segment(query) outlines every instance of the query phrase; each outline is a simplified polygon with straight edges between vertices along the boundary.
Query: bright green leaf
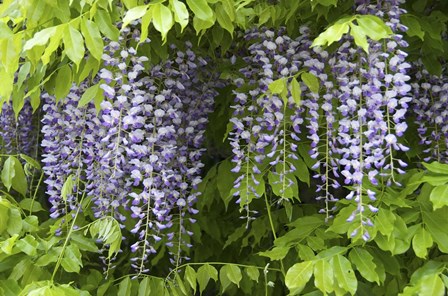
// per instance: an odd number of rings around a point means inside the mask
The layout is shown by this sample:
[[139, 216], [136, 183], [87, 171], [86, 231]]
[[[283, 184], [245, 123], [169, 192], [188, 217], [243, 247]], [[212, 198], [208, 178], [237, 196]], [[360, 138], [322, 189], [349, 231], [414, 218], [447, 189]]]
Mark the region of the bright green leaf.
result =
[[239, 287], [239, 284], [242, 278], [242, 274], [240, 269], [238, 266], [231, 264], [227, 264], [222, 267], [221, 272], [225, 272], [225, 273], [227, 277], [231, 282], [235, 284]]
[[173, 17], [170, 9], [164, 5], [162, 4], [157, 4], [152, 7], [152, 14], [153, 24], [156, 30], [160, 32], [162, 36], [162, 41], [165, 42], [167, 34], [174, 24]]
[[318, 78], [314, 75], [310, 73], [306, 72], [304, 73], [302, 73], [301, 78], [302, 80], [305, 84], [312, 92], [317, 93], [319, 92], [319, 88], [320, 86]]
[[412, 246], [415, 253], [418, 257], [422, 258], [426, 258], [428, 253], [428, 248], [430, 248], [433, 244], [433, 240], [430, 233], [427, 232], [424, 227], [420, 226], [416, 232], [412, 240]]
[[72, 174], [68, 176], [63, 185], [61, 191], [61, 196], [64, 201], [66, 201], [70, 194], [71, 195], [73, 193], [73, 189], [75, 184], [74, 181], [74, 177]]
[[56, 27], [50, 27], [42, 30], [38, 32], [30, 39], [24, 44], [23, 51], [27, 51], [31, 49], [36, 46], [46, 45], [50, 38], [54, 35], [56, 31]]
[[301, 88], [299, 83], [295, 77], [293, 77], [293, 79], [291, 81], [291, 94], [296, 105], [299, 106], [300, 106], [301, 100]]
[[99, 9], [96, 13], [94, 18], [100, 30], [105, 36], [114, 41], [118, 41], [119, 35], [120, 35], [119, 31], [112, 22], [111, 17], [108, 11], [103, 10]]
[[84, 57], [85, 50], [83, 38], [81, 34], [73, 25], [68, 25], [64, 31], [63, 36], [63, 40], [64, 44], [65, 52], [70, 59], [78, 66]]
[[332, 267], [326, 259], [322, 259], [317, 261], [316, 261], [314, 265], [314, 283], [317, 288], [324, 294], [333, 292], [334, 275], [333, 277], [333, 269]]
[[211, 278], [217, 281], [218, 277], [218, 271], [212, 266], [208, 264], [204, 264], [198, 269], [197, 274], [197, 280], [199, 284], [199, 290], [201, 294], [204, 290], [205, 290], [210, 279]]
[[311, 46], [323, 46], [328, 45], [328, 46], [335, 42], [339, 41], [345, 33], [346, 34], [349, 30], [349, 25], [346, 23], [335, 23], [335, 24], [331, 26], [317, 37], [313, 42]]
[[259, 252], [258, 255], [271, 258], [269, 259], [271, 260], [281, 260], [284, 258], [285, 258], [289, 251], [289, 247], [274, 247], [274, 248], [268, 251], [263, 252]]
[[96, 84], [92, 86], [85, 90], [78, 103], [78, 108], [84, 107], [86, 105], [92, 101], [96, 96], [100, 88], [99, 89], [100, 84]]
[[27, 235], [26, 237], [21, 239], [18, 242], [17, 240], [16, 246], [19, 250], [25, 253], [30, 256], [35, 256], [37, 253], [37, 248], [39, 244], [36, 240], [32, 235]]
[[125, 277], [120, 283], [117, 296], [131, 296], [131, 291], [132, 285], [131, 281], [129, 277]]
[[15, 170], [15, 163], [14, 158], [13, 156], [9, 156], [6, 160], [3, 165], [3, 168], [1, 174], [1, 179], [3, 184], [7, 189], [9, 191], [12, 185], [12, 183], [16, 173]]
[[355, 246], [349, 254], [350, 261], [351, 261], [362, 276], [367, 280], [371, 282], [375, 282], [379, 284], [379, 277], [376, 271], [376, 265], [373, 261], [373, 256], [366, 250]]
[[432, 190], [430, 195], [430, 199], [433, 204], [434, 211], [435, 210], [441, 208], [444, 206], [448, 205], [448, 185], [441, 185], [437, 186]]
[[258, 268], [253, 266], [249, 266], [251, 267], [246, 267], [245, 270], [246, 273], [250, 279], [257, 282], [258, 284], [259, 278], [260, 273]]
[[123, 21], [122, 30], [131, 22], [135, 20], [139, 19], [144, 16], [149, 6], [150, 5], [140, 5], [142, 6], [137, 6], [127, 11], [125, 17], [124, 15]]
[[185, 4], [182, 2], [178, 0], [170, 0], [170, 2], [171, 8], [174, 14], [174, 20], [181, 25], [181, 33], [187, 25], [189, 21], [189, 13]]
[[279, 94], [283, 92], [286, 88], [286, 81], [284, 78], [280, 78], [274, 81], [269, 84], [268, 88], [272, 94]]
[[368, 54], [369, 52], [369, 44], [368, 44], [366, 36], [364, 32], [361, 28], [361, 27], [354, 25], [356, 24], [351, 23], [350, 26], [351, 30], [350, 31], [351, 36], [353, 37], [356, 45], [360, 47]]
[[192, 10], [196, 17], [200, 19], [205, 21], [209, 21], [213, 19], [213, 12], [206, 0], [186, 0], [188, 7]]
[[377, 41], [381, 39], [389, 37], [392, 33], [391, 29], [378, 17], [373, 15], [360, 15], [356, 17], [359, 25], [362, 29], [365, 35], [369, 36], [373, 40]]
[[195, 271], [192, 267], [188, 265], [185, 270], [185, 280], [189, 283], [192, 288], [194, 292], [194, 295], [196, 292], [196, 288], [197, 284], [196, 282], [197, 276]]
[[81, 23], [81, 30], [86, 42], [86, 46], [92, 56], [99, 61], [100, 61], [102, 57], [104, 44], [97, 24], [94, 22], [84, 17]]
[[292, 294], [295, 294], [301, 292], [310, 279], [313, 273], [313, 269], [314, 261], [304, 261], [306, 262], [297, 263], [288, 269], [285, 279], [285, 283], [288, 288]]
[[336, 255], [331, 260], [333, 267], [335, 279], [338, 286], [345, 291], [353, 295], [354, 295], [357, 289], [358, 283], [350, 262], [348, 259], [341, 255]]
[[437, 273], [433, 274], [427, 275], [422, 278], [420, 282], [420, 290], [418, 294], [420, 296], [441, 296], [446, 295], [445, 292], [446, 290], [443, 282], [439, 275]]
[[223, 6], [224, 5], [219, 4], [215, 7], [215, 11], [217, 20], [221, 27], [228, 31], [231, 34], [229, 35], [233, 35], [234, 30], [234, 26], [232, 21], [231, 21], [230, 17], [227, 13]]

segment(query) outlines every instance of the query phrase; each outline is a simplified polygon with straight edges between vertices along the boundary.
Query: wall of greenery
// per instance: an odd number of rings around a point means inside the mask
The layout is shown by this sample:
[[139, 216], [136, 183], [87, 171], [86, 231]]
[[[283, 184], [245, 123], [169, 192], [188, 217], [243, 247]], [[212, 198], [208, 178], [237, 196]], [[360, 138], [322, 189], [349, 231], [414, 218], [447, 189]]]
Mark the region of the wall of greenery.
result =
[[443, 0], [186, 0], [2, 0], [0, 12], [0, 296], [35, 295], [445, 295], [448, 284], [448, 95], [448, 2]]

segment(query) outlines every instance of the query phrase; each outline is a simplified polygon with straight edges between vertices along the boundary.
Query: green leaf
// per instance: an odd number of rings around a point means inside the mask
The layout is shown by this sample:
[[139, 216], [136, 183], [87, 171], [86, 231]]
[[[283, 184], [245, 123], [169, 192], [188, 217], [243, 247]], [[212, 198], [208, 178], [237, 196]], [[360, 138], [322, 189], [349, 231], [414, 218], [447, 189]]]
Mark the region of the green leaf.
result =
[[224, 7], [220, 4], [218, 4], [217, 6], [216, 4], [215, 11], [217, 20], [221, 27], [228, 31], [231, 34], [229, 35], [233, 35], [234, 30], [234, 26], [232, 21], [231, 21], [230, 17]]
[[378, 275], [376, 272], [376, 265], [373, 260], [373, 256], [366, 250], [355, 246], [349, 254], [350, 261], [354, 264], [356, 268], [359, 272], [366, 280], [380, 284], [380, 280]]
[[151, 294], [151, 287], [150, 278], [148, 277], [146, 277], [140, 282], [138, 292], [138, 296], [150, 296]]
[[56, 29], [52, 35], [49, 43], [45, 48], [45, 50], [41, 58], [43, 65], [49, 64], [51, 55], [57, 50], [61, 42], [63, 34], [67, 25], [68, 24], [62, 24], [64, 25], [59, 25], [55, 27]]
[[237, 285], [239, 288], [239, 284], [242, 278], [242, 274], [240, 269], [238, 266], [231, 264], [227, 264], [222, 267], [220, 272], [224, 272], [229, 280], [233, 283]]
[[197, 274], [197, 280], [199, 284], [199, 290], [201, 294], [205, 290], [210, 279], [211, 278], [215, 280], [216, 282], [218, 279], [218, 272], [215, 267], [212, 266], [208, 264], [204, 264], [198, 269]]
[[165, 42], [167, 34], [174, 24], [173, 17], [170, 9], [164, 5], [159, 3], [160, 4], [155, 4], [152, 8], [152, 14], [153, 24], [156, 30], [160, 32], [162, 36], [162, 41]]
[[353, 37], [356, 45], [360, 47], [368, 54], [369, 52], [369, 45], [365, 34], [361, 27], [354, 25], [356, 24], [351, 23], [350, 26], [351, 30], [350, 31], [351, 36]]
[[211, 21], [213, 18], [213, 12], [206, 0], [186, 0], [188, 7], [192, 10], [196, 17], [205, 21]]
[[422, 215], [423, 223], [425, 224], [426, 228], [432, 236], [433, 240], [437, 243], [439, 249], [444, 253], [448, 253], [448, 234], [446, 230], [446, 225], [448, 225], [448, 208], [444, 208], [437, 210], [433, 212], [422, 211]]
[[372, 39], [376, 41], [384, 38], [388, 38], [392, 34], [392, 30], [378, 17], [373, 15], [357, 15], [357, 21], [359, 25], [362, 29], [364, 33]]
[[72, 244], [65, 249], [64, 256], [61, 262], [61, 266], [63, 267], [65, 271], [79, 273], [83, 265], [82, 262], [82, 257], [81, 253], [76, 245]]
[[61, 192], [61, 196], [64, 201], [67, 201], [68, 196], [72, 194], [73, 193], [73, 189], [75, 184], [73, 178], [74, 180], [74, 176], [71, 174], [70, 174], [65, 181], [62, 187]]
[[72, 87], [72, 72], [70, 66], [67, 64], [60, 68], [56, 77], [57, 84], [55, 85], [55, 89], [54, 93], [57, 100], [58, 101], [66, 97], [69, 92], [71, 87]]
[[323, 46], [328, 45], [328, 46], [335, 42], [339, 41], [345, 33], [346, 34], [349, 30], [349, 26], [347, 22], [342, 22], [344, 23], [335, 23], [335, 24], [331, 26], [317, 37], [313, 42], [311, 46], [313, 47], [316, 46]]
[[41, 169], [40, 165], [37, 161], [30, 157], [24, 154], [20, 154], [19, 157], [26, 161], [27, 164], [29, 164], [35, 168], [39, 170]]
[[15, 157], [11, 157], [14, 163], [14, 176], [12, 180], [12, 188], [18, 192], [23, 196], [25, 196], [28, 188], [28, 183], [27, 178], [23, 169], [21, 162]]
[[296, 105], [299, 106], [300, 106], [301, 100], [301, 88], [299, 83], [295, 77], [293, 77], [293, 78], [291, 81], [291, 94], [293, 98]]
[[125, 277], [120, 283], [117, 296], [131, 296], [131, 291], [132, 285], [131, 281], [129, 277]]
[[84, 56], [85, 51], [83, 38], [80, 32], [71, 24], [65, 28], [63, 35], [63, 40], [64, 44], [65, 52], [70, 59], [79, 67], [79, 65]]
[[178, 0], [170, 0], [170, 2], [171, 8], [174, 14], [174, 20], [181, 25], [181, 33], [183, 32], [184, 28], [188, 25], [189, 19], [189, 13], [187, 9], [186, 5]]
[[314, 261], [305, 261], [303, 262], [294, 264], [293, 266], [289, 268], [286, 274], [285, 281], [286, 286], [290, 290], [291, 294], [297, 294], [301, 292], [310, 279], [313, 273], [313, 269]]
[[93, 253], [98, 252], [98, 248], [96, 244], [93, 239], [87, 237], [78, 233], [73, 233], [70, 238], [71, 238], [72, 243], [76, 245], [80, 250], [84, 251], [93, 252]]
[[420, 282], [420, 290], [418, 295], [421, 296], [441, 296], [446, 295], [445, 292], [445, 287], [443, 282], [439, 275], [439, 274], [436, 273], [434, 274], [427, 275], [422, 278]]
[[49, 27], [38, 32], [30, 39], [25, 43], [23, 47], [23, 51], [27, 51], [31, 49], [36, 46], [39, 46], [46, 45], [50, 38], [54, 35], [56, 31], [56, 27]]
[[439, 185], [434, 188], [431, 192], [430, 196], [430, 200], [433, 204], [434, 211], [435, 210], [441, 208], [444, 206], [448, 205], [448, 185]]
[[37, 253], [37, 248], [39, 244], [36, 240], [32, 235], [27, 235], [26, 237], [21, 239], [16, 243], [16, 247], [21, 251], [25, 253], [30, 256], [35, 256]]
[[408, 29], [405, 33], [409, 36], [416, 36], [422, 40], [424, 40], [425, 33], [421, 28], [420, 22], [419, 22], [418, 18], [412, 15], [407, 14], [402, 16], [401, 15], [400, 20], [404, 26], [405, 25]]
[[304, 73], [302, 73], [301, 78], [302, 80], [305, 84], [312, 92], [317, 93], [319, 92], [319, 88], [320, 86], [318, 78], [314, 75], [310, 73], [306, 72]]
[[316, 261], [314, 265], [314, 283], [317, 288], [324, 294], [333, 292], [333, 288], [334, 280], [332, 264], [331, 266], [328, 261], [324, 259], [323, 259]]
[[251, 267], [246, 267], [245, 270], [246, 273], [250, 279], [257, 282], [258, 284], [259, 280], [259, 277], [260, 273], [258, 268], [253, 266], [249, 266]]
[[421, 258], [426, 258], [428, 253], [428, 248], [430, 248], [433, 244], [433, 240], [430, 233], [426, 231], [424, 227], [420, 226], [416, 232], [412, 240], [412, 246], [414, 251], [416, 255], [417, 256]]
[[19, 237], [19, 234], [15, 234], [9, 238], [0, 242], [0, 250], [5, 253], [5, 254], [10, 255], [12, 254], [12, 250], [15, 244], [15, 243]]
[[101, 60], [103, 52], [104, 44], [97, 24], [87, 18], [83, 18], [81, 22], [81, 30], [86, 42], [86, 46], [92, 56], [99, 61]]
[[89, 103], [95, 98], [98, 93], [100, 84], [98, 83], [86, 89], [78, 103], [78, 108], [79, 108], [83, 107]]
[[3, 165], [3, 168], [1, 174], [1, 178], [3, 185], [7, 188], [8, 192], [11, 189], [12, 183], [16, 173], [15, 170], [15, 163], [14, 158], [13, 156], [9, 156], [6, 160]]
[[422, 162], [422, 165], [429, 171], [437, 174], [441, 174], [448, 175], [448, 165], [437, 162], [428, 163]]
[[206, 30], [210, 28], [214, 25], [215, 21], [215, 17], [209, 20], [203, 20], [195, 16], [193, 19], [193, 26], [195, 29], [197, 35], [201, 34], [202, 33]]
[[23, 227], [21, 213], [18, 208], [12, 207], [9, 210], [9, 217], [7, 229], [7, 232], [12, 236], [16, 234], [20, 234], [22, 230]]
[[269, 90], [272, 94], [281, 94], [286, 88], [286, 82], [285, 78], [280, 78], [276, 80], [275, 80], [269, 84], [268, 88]]
[[196, 282], [197, 276], [195, 271], [192, 267], [188, 265], [185, 270], [185, 280], [189, 283], [192, 288], [194, 292], [193, 294], [196, 294], [196, 288], [197, 284]]
[[120, 33], [118, 29], [112, 23], [112, 21], [110, 15], [108, 11], [103, 10], [99, 9], [96, 13], [94, 17], [95, 21], [97, 24], [101, 32], [108, 38], [114, 41], [118, 41], [119, 35]]
[[269, 259], [271, 260], [280, 260], [284, 258], [285, 258], [289, 251], [289, 247], [274, 247], [274, 248], [268, 251], [263, 252], [259, 252], [258, 255], [271, 258]]
[[149, 5], [140, 5], [142, 6], [137, 6], [127, 11], [125, 17], [124, 15], [123, 21], [122, 30], [131, 22], [135, 20], [139, 19], [144, 16], [146, 12], [148, 9]]
[[336, 255], [331, 260], [333, 267], [335, 279], [338, 286], [345, 291], [353, 295], [356, 293], [358, 283], [350, 262], [348, 259], [341, 255]]

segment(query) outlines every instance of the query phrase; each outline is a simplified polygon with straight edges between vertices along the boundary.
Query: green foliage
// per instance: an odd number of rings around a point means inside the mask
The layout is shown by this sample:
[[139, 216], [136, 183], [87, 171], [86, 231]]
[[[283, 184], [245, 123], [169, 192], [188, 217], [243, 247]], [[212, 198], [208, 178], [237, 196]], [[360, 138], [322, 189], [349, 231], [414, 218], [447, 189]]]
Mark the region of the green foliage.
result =
[[[261, 163], [260, 174], [252, 173], [254, 162], [249, 153], [241, 170], [244, 174], [241, 188], [235, 189], [226, 131], [233, 88], [228, 87], [217, 101], [217, 111], [210, 116], [209, 146], [218, 151], [218, 159], [210, 159], [203, 180], [197, 190], [202, 193], [197, 204], [200, 211], [190, 239], [194, 247], [188, 255], [193, 260], [170, 271], [165, 248], [153, 260], [149, 275], [132, 275], [128, 251], [120, 252], [136, 235], [120, 228], [119, 222], [110, 217], [95, 220], [89, 211], [90, 199], [82, 196], [83, 209], [69, 211], [60, 220], [51, 219], [39, 181], [41, 166], [38, 159], [22, 154], [1, 156], [0, 221], [0, 295], [288, 295], [445, 295], [448, 284], [448, 232], [448, 165], [436, 162], [423, 164], [424, 169], [415, 168], [398, 177], [401, 187], [381, 185], [377, 190], [379, 212], [366, 214], [374, 222], [367, 242], [351, 235], [357, 226], [347, 221], [354, 208], [345, 201], [339, 201], [333, 219], [327, 220], [318, 211], [322, 205], [307, 202], [303, 191], [311, 185], [314, 161], [308, 154], [309, 142], [300, 142], [296, 160], [286, 160], [287, 148], [278, 150], [281, 161], [273, 167]], [[40, 103], [40, 92], [44, 88], [59, 100], [65, 97], [72, 85], [93, 77], [98, 71], [104, 46], [103, 37], [117, 41], [120, 33], [116, 25], [141, 27], [141, 42], [151, 38], [150, 44], [136, 44], [136, 49], [149, 54], [151, 63], [167, 57], [166, 44], [190, 40], [212, 57], [232, 55], [241, 31], [255, 26], [278, 27], [283, 25], [291, 36], [297, 36], [299, 24], [308, 23], [317, 32], [312, 47], [327, 45], [329, 49], [348, 33], [356, 46], [369, 53], [369, 40], [383, 40], [392, 33], [382, 20], [372, 15], [351, 15], [352, 1], [324, 0], [305, 1], [205, 0], [121, 0], [50, 1], [44, 0], [4, 0], [0, 6], [0, 104], [11, 99], [16, 116], [28, 98], [37, 113]], [[421, 58], [427, 70], [433, 74], [442, 75], [441, 59], [447, 57], [446, 27], [448, 18], [446, 1], [415, 1], [406, 1], [407, 12], [400, 20], [409, 28], [404, 37], [410, 42], [409, 55], [411, 60]], [[303, 70], [293, 77], [278, 79], [269, 84], [268, 95], [277, 96], [286, 103], [290, 95], [297, 106], [301, 105], [303, 88], [319, 94], [321, 87], [316, 76]], [[78, 108], [93, 102], [98, 110], [104, 95], [99, 82], [83, 92]], [[61, 192], [64, 200], [72, 194], [81, 176], [69, 175]], [[223, 78], [236, 78], [240, 63], [219, 65]], [[257, 213], [250, 222], [240, 219], [241, 211], [248, 205]], [[288, 171], [292, 164], [297, 170], [281, 179], [275, 173]], [[241, 202], [235, 206], [233, 193], [240, 192]], [[99, 252], [105, 259], [107, 271], [103, 273]], [[114, 264], [119, 268], [109, 269]]]

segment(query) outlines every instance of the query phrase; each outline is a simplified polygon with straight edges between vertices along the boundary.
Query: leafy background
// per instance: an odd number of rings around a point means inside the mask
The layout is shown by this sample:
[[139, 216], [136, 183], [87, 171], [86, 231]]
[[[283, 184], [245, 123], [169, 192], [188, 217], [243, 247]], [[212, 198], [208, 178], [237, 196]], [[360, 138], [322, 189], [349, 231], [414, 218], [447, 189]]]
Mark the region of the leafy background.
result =
[[[129, 251], [121, 251], [122, 238], [130, 235], [112, 218], [93, 219], [87, 214], [51, 219], [43, 186], [44, 175], [41, 167], [39, 150], [33, 155], [2, 155], [0, 211], [0, 295], [285, 295], [289, 294], [318, 295], [444, 295], [448, 284], [447, 270], [448, 236], [448, 165], [439, 162], [425, 163], [419, 156], [421, 149], [411, 127], [406, 137], [412, 150], [405, 154], [411, 164], [398, 179], [402, 186], [383, 186], [377, 198], [379, 211], [372, 216], [373, 224], [369, 241], [349, 237], [354, 225], [347, 221], [355, 206], [342, 198], [334, 218], [327, 221], [319, 211], [322, 205], [313, 200], [312, 164], [307, 152], [310, 142], [303, 142], [301, 171], [297, 177], [298, 191], [287, 206], [276, 203], [275, 184], [268, 176], [260, 194], [263, 198], [252, 200], [251, 208], [258, 213], [249, 224], [241, 218], [240, 205], [236, 204], [232, 195], [235, 176], [232, 172], [231, 153], [228, 137], [234, 86], [230, 85], [220, 89], [206, 134], [203, 180], [197, 190], [202, 193], [197, 204], [197, 223], [191, 224], [193, 248], [186, 250], [192, 261], [176, 266], [171, 266], [164, 248], [148, 262], [151, 267], [149, 274], [135, 274], [130, 265]], [[348, 28], [365, 16], [353, 15], [353, 1], [331, 0], [298, 1], [204, 0], [171, 1], [107, 0], [90, 1], [4, 0], [0, 7], [0, 104], [11, 100], [16, 117], [28, 99], [38, 119], [41, 111], [41, 91], [51, 92], [59, 101], [66, 97], [73, 84], [95, 76], [100, 68], [105, 40], [118, 40], [120, 32], [116, 25], [133, 26], [137, 20], [143, 37], [148, 36], [152, 42], [140, 46], [139, 51], [150, 58], [148, 64], [153, 65], [170, 58], [168, 44], [190, 40], [196, 51], [211, 58], [224, 80], [238, 77], [240, 62], [228, 63], [229, 58], [244, 46], [242, 32], [253, 27], [284, 28], [290, 36], [297, 37], [301, 24], [308, 24], [314, 35], [314, 45], [333, 46], [345, 35], [352, 35], [357, 46], [365, 50], [367, 45]], [[446, 31], [448, 3], [444, 1], [415, 1], [405, 2], [406, 13], [400, 19], [408, 28], [405, 37], [409, 44], [409, 61], [421, 59], [425, 69], [432, 74], [444, 76], [447, 52]], [[83, 94], [81, 101], [99, 103], [104, 95], [97, 87]], [[387, 37], [387, 27], [363, 30], [364, 38], [380, 34], [379, 38]], [[279, 80], [269, 86], [271, 94], [281, 94], [289, 81]], [[302, 75], [296, 81], [315, 89], [315, 83]], [[114, 260], [107, 271], [98, 255], [100, 249], [107, 260]], [[68, 230], [58, 236], [59, 228]]]

